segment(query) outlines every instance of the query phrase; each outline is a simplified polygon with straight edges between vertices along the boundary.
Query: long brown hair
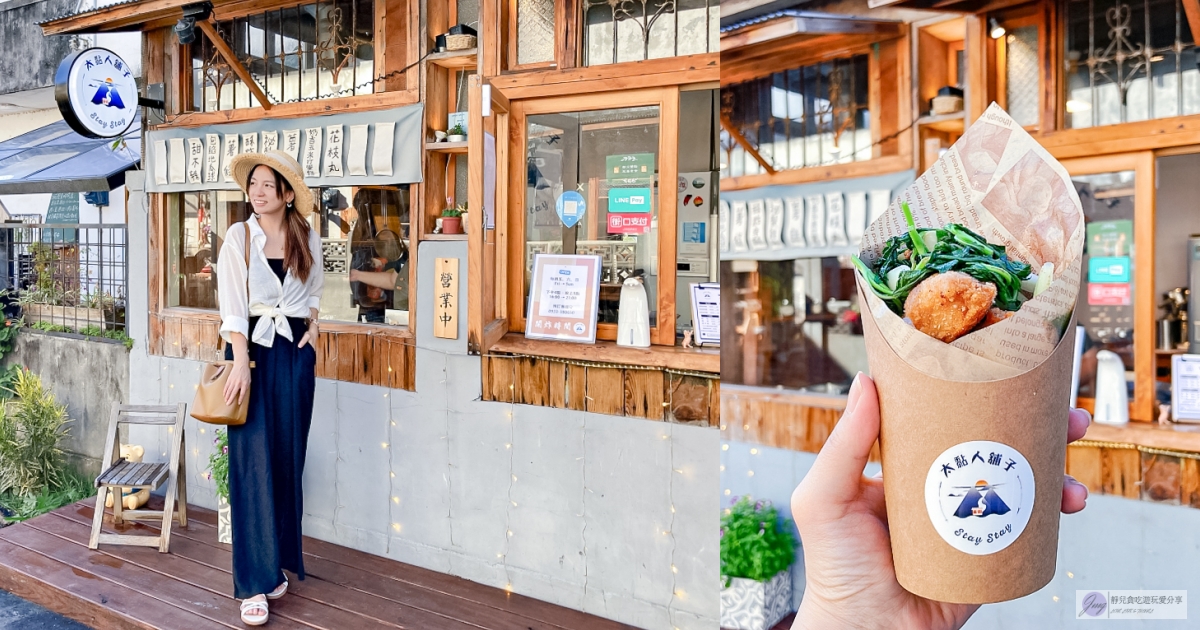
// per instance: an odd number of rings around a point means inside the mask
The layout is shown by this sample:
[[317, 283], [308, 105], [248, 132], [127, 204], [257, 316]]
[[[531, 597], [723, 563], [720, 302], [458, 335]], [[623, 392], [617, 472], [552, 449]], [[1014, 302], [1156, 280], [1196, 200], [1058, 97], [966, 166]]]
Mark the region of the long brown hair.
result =
[[[285, 205], [285, 224], [284, 264], [302, 283], [306, 281], [313, 265], [313, 259], [309, 245], [309, 234], [311, 227], [298, 209], [291, 202]], [[293, 192], [292, 186], [280, 173], [266, 164], [261, 164], [270, 170], [274, 176], [278, 198], [283, 199], [286, 192]], [[245, 190], [250, 190], [250, 183], [257, 166], [250, 172]]]

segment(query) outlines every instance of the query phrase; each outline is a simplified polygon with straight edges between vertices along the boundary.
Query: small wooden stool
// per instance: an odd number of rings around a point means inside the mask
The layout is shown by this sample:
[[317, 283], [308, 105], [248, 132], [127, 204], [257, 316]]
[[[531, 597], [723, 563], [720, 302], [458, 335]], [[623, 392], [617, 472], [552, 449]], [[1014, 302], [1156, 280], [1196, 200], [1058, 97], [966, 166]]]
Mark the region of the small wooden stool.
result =
[[[102, 472], [95, 480], [98, 494], [89, 545], [89, 549], [97, 549], [100, 543], [157, 547], [162, 554], [168, 551], [172, 523], [177, 519], [181, 528], [187, 526], [186, 505], [186, 475], [184, 445], [184, 433], [185, 405], [168, 406], [125, 405], [114, 403], [111, 412]], [[118, 428], [122, 424], [168, 426], [171, 434], [171, 454], [169, 463], [136, 463], [120, 458]], [[127, 520], [161, 520], [160, 534], [156, 536], [101, 533], [108, 492], [114, 493], [112, 511], [114, 524], [120, 524]], [[165, 480], [167, 485], [164, 508], [160, 510], [122, 510], [121, 487], [158, 489]]]

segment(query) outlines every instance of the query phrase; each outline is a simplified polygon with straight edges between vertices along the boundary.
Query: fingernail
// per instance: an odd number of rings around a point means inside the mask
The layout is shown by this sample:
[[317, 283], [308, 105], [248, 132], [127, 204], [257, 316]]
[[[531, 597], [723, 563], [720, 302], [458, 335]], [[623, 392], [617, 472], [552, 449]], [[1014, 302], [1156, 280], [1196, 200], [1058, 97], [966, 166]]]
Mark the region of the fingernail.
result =
[[853, 413], [861, 397], [861, 377], [862, 373], [858, 372], [853, 380], [852, 385], [849, 391], [845, 412], [847, 414]]

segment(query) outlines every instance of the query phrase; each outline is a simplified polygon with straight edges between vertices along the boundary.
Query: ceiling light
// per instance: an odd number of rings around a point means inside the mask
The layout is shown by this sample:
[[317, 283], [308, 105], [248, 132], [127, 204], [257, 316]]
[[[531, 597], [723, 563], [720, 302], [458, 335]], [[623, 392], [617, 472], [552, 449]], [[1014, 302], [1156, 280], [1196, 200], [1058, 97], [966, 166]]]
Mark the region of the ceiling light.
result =
[[1006, 29], [994, 18], [989, 19], [989, 34], [992, 39], [998, 39], [1006, 33]]

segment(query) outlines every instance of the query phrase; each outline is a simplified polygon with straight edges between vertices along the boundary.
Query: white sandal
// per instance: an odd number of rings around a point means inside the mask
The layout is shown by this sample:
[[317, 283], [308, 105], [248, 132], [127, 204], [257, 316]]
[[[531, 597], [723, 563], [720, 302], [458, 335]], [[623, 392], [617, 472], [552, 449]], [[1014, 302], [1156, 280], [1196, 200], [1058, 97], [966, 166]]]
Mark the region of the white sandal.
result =
[[284, 580], [282, 584], [278, 586], [275, 590], [265, 595], [268, 600], [276, 600], [284, 596], [287, 592], [289, 583], [286, 574], [283, 574]]
[[268, 606], [266, 601], [261, 601], [243, 600], [240, 605], [241, 613], [241, 621], [245, 624], [251, 626], [260, 626], [265, 624], [268, 619]]

